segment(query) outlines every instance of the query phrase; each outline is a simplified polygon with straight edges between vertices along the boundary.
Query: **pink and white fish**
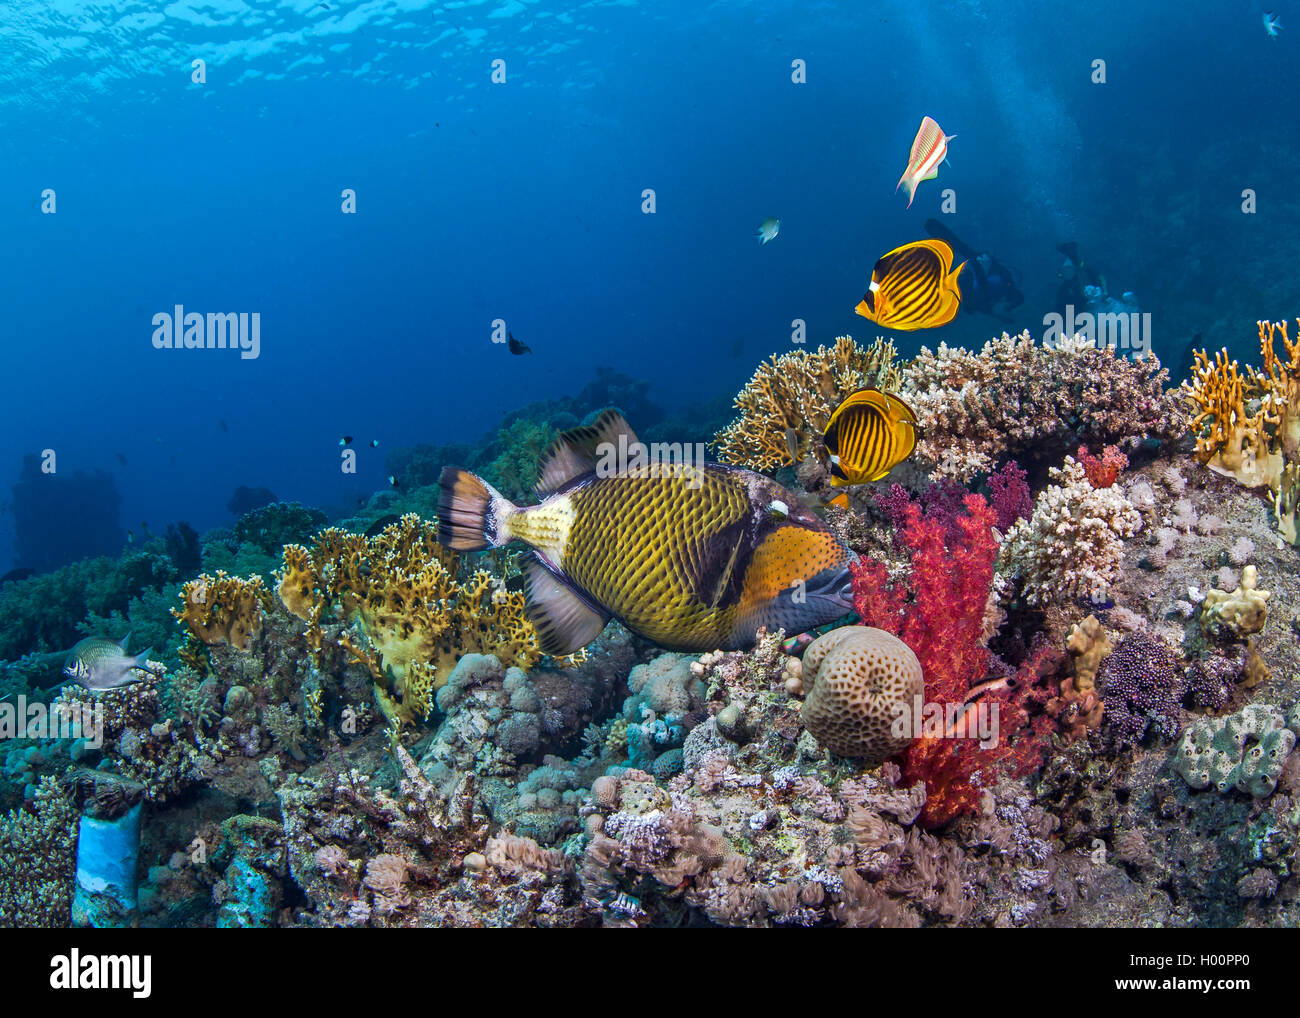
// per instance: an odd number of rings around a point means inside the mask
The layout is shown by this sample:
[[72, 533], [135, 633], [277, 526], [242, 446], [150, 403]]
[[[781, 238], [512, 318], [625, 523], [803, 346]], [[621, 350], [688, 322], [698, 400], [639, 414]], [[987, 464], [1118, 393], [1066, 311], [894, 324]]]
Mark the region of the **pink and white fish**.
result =
[[935, 120], [926, 115], [922, 122], [912, 146], [908, 165], [896, 188], [903, 187], [909, 197], [908, 209], [914, 199], [916, 187], [922, 181], [936, 178], [939, 164], [945, 160], [947, 155], [947, 143], [955, 137], [945, 135]]

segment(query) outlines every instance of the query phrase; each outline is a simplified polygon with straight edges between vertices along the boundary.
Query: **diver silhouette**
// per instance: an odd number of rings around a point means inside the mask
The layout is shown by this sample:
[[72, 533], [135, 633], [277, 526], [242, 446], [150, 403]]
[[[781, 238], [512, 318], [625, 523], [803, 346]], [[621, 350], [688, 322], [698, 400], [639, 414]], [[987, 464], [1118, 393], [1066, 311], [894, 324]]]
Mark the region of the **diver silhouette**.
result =
[[1024, 302], [1024, 296], [1019, 288], [1020, 274], [995, 258], [988, 252], [977, 252], [936, 219], [928, 219], [925, 223], [927, 234], [931, 237], [945, 241], [952, 247], [956, 257], [967, 260], [959, 280], [962, 293], [961, 307], [966, 312], [986, 314], [1005, 323], [1013, 322], [1011, 313]]

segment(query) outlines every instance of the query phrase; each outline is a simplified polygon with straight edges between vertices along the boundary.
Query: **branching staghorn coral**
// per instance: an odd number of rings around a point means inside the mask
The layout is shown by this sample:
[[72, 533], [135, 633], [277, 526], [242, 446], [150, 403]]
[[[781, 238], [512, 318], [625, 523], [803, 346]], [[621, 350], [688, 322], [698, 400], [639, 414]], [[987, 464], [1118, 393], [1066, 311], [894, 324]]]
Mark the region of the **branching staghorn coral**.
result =
[[816, 352], [792, 351], [762, 363], [734, 401], [740, 416], [715, 436], [713, 443], [721, 460], [764, 472], [795, 464], [785, 432], [794, 431], [800, 460], [808, 454], [825, 428], [833, 411], [851, 392], [867, 386], [895, 392], [901, 383], [893, 342], [880, 338], [869, 347], [859, 347], [849, 336], [838, 337], [833, 348], [819, 346]]
[[1123, 559], [1123, 539], [1136, 533], [1142, 524], [1141, 515], [1118, 487], [1093, 488], [1081, 463], [1067, 456], [1063, 467], [1050, 470], [1051, 483], [1037, 498], [1031, 519], [1018, 523], [1007, 535], [1001, 549], [999, 567], [1002, 572], [1023, 580], [1025, 600], [1036, 605], [1077, 597], [1104, 597], [1110, 585], [1120, 576]]
[[[1196, 438], [1195, 456], [1201, 463], [1252, 488], [1267, 486], [1280, 534], [1290, 543], [1297, 543], [1296, 506], [1300, 488], [1300, 371], [1300, 336], [1291, 341], [1285, 322], [1259, 321], [1258, 326], [1263, 370], [1248, 366], [1244, 377], [1225, 349], [1218, 351], [1212, 362], [1207, 351], [1196, 351], [1192, 380], [1183, 383], [1183, 393], [1194, 414], [1191, 427]], [[1276, 354], [1275, 339], [1280, 336], [1285, 359]]]
[[1176, 393], [1163, 389], [1169, 374], [1152, 354], [1135, 361], [1079, 338], [1050, 347], [1036, 344], [1028, 332], [989, 341], [979, 353], [941, 344], [935, 353], [926, 348], [906, 367], [902, 395], [921, 422], [916, 455], [933, 466], [931, 477], [967, 480], [990, 469], [1002, 458], [1042, 452], [1044, 443], [1058, 442], [1067, 449], [1081, 442], [1134, 447], [1146, 436], [1170, 441], [1186, 431], [1186, 414]]
[[310, 549], [295, 544], [285, 547], [283, 567], [277, 575], [279, 596], [287, 609], [308, 624], [308, 643], [319, 648], [321, 622], [335, 611], [357, 631], [341, 638], [350, 653], [369, 668], [376, 681], [376, 698], [389, 721], [399, 726], [425, 718], [431, 708], [433, 693], [446, 682], [459, 659], [470, 653], [494, 654], [505, 665], [530, 669], [541, 657], [534, 629], [524, 616], [524, 594], [506, 590], [494, 575], [481, 569], [461, 580], [459, 557], [437, 543], [436, 525], [409, 514], [371, 538], [331, 527], [317, 535]]

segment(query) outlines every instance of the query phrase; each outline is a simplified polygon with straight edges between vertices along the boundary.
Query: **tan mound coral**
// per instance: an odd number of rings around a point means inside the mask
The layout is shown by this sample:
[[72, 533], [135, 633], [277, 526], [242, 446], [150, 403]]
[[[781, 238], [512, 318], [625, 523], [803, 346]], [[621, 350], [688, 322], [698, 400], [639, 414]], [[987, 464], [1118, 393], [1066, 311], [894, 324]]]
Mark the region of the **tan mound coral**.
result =
[[247, 651], [262, 626], [264, 609], [270, 597], [259, 575], [248, 578], [233, 577], [218, 569], [215, 578], [205, 573], [185, 584], [181, 592], [182, 607], [171, 609], [173, 615], [186, 626], [188, 633], [187, 647], [182, 649], [182, 657], [189, 661], [203, 652], [193, 646], [193, 640], [209, 646], [228, 645], [240, 651]]
[[[1183, 383], [1183, 393], [1193, 411], [1192, 429], [1196, 437], [1195, 456], [1206, 466], [1251, 488], [1268, 486], [1280, 534], [1291, 543], [1297, 543], [1296, 507], [1300, 484], [1296, 463], [1300, 463], [1300, 338], [1290, 340], [1286, 322], [1259, 321], [1258, 328], [1263, 369], [1248, 366], [1244, 376], [1224, 348], [1211, 360], [1207, 351], [1196, 351], [1192, 380]], [[1280, 336], [1284, 357], [1278, 357], [1274, 343]]]
[[883, 630], [865, 626], [851, 626], [839, 628], [814, 640], [803, 654], [802, 681], [808, 693], [802, 709], [803, 724], [823, 747], [842, 756], [863, 757], [877, 763], [905, 749], [912, 738], [893, 734], [893, 728], [903, 710], [911, 711], [924, 694], [924, 679], [921, 665], [912, 650], [895, 636]]
[[791, 351], [761, 364], [734, 402], [740, 416], [716, 435], [712, 443], [722, 461], [764, 471], [795, 464], [786, 432], [794, 431], [797, 455], [802, 460], [818, 443], [833, 410], [853, 391], [867, 386], [895, 392], [902, 384], [893, 343], [882, 338], [868, 347], [859, 347], [851, 337], [838, 337], [833, 348], [819, 346], [816, 352]]
[[1207, 591], [1202, 607], [1200, 621], [1203, 629], [1209, 636], [1238, 640], [1262, 631], [1268, 616], [1267, 602], [1271, 595], [1271, 591], [1259, 589], [1257, 568], [1253, 565], [1246, 565], [1237, 588], [1231, 592], [1215, 589]]
[[376, 697], [389, 720], [404, 724], [427, 716], [435, 690], [443, 685], [462, 656], [472, 653], [494, 654], [505, 666], [532, 667], [541, 657], [533, 627], [525, 618], [523, 592], [508, 591], [492, 573], [482, 569], [461, 578], [459, 556], [438, 544], [436, 524], [409, 514], [371, 538], [330, 527], [317, 535], [311, 547], [285, 546], [277, 591], [286, 608], [308, 624], [308, 639], [319, 648], [322, 622], [335, 613], [357, 630], [356, 637], [346, 633], [340, 640], [376, 677]]

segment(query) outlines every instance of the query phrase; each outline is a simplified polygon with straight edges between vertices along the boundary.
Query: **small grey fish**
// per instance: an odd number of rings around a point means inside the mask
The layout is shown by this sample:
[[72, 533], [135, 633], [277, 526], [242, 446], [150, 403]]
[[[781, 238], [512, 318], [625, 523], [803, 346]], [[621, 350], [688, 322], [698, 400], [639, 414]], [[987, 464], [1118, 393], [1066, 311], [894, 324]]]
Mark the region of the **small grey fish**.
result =
[[137, 670], [154, 674], [147, 661], [152, 648], [147, 648], [135, 656], [128, 655], [125, 650], [130, 634], [118, 641], [96, 636], [83, 639], [73, 647], [62, 670], [67, 681], [78, 683], [93, 691], [101, 691], [120, 687], [140, 680]]

